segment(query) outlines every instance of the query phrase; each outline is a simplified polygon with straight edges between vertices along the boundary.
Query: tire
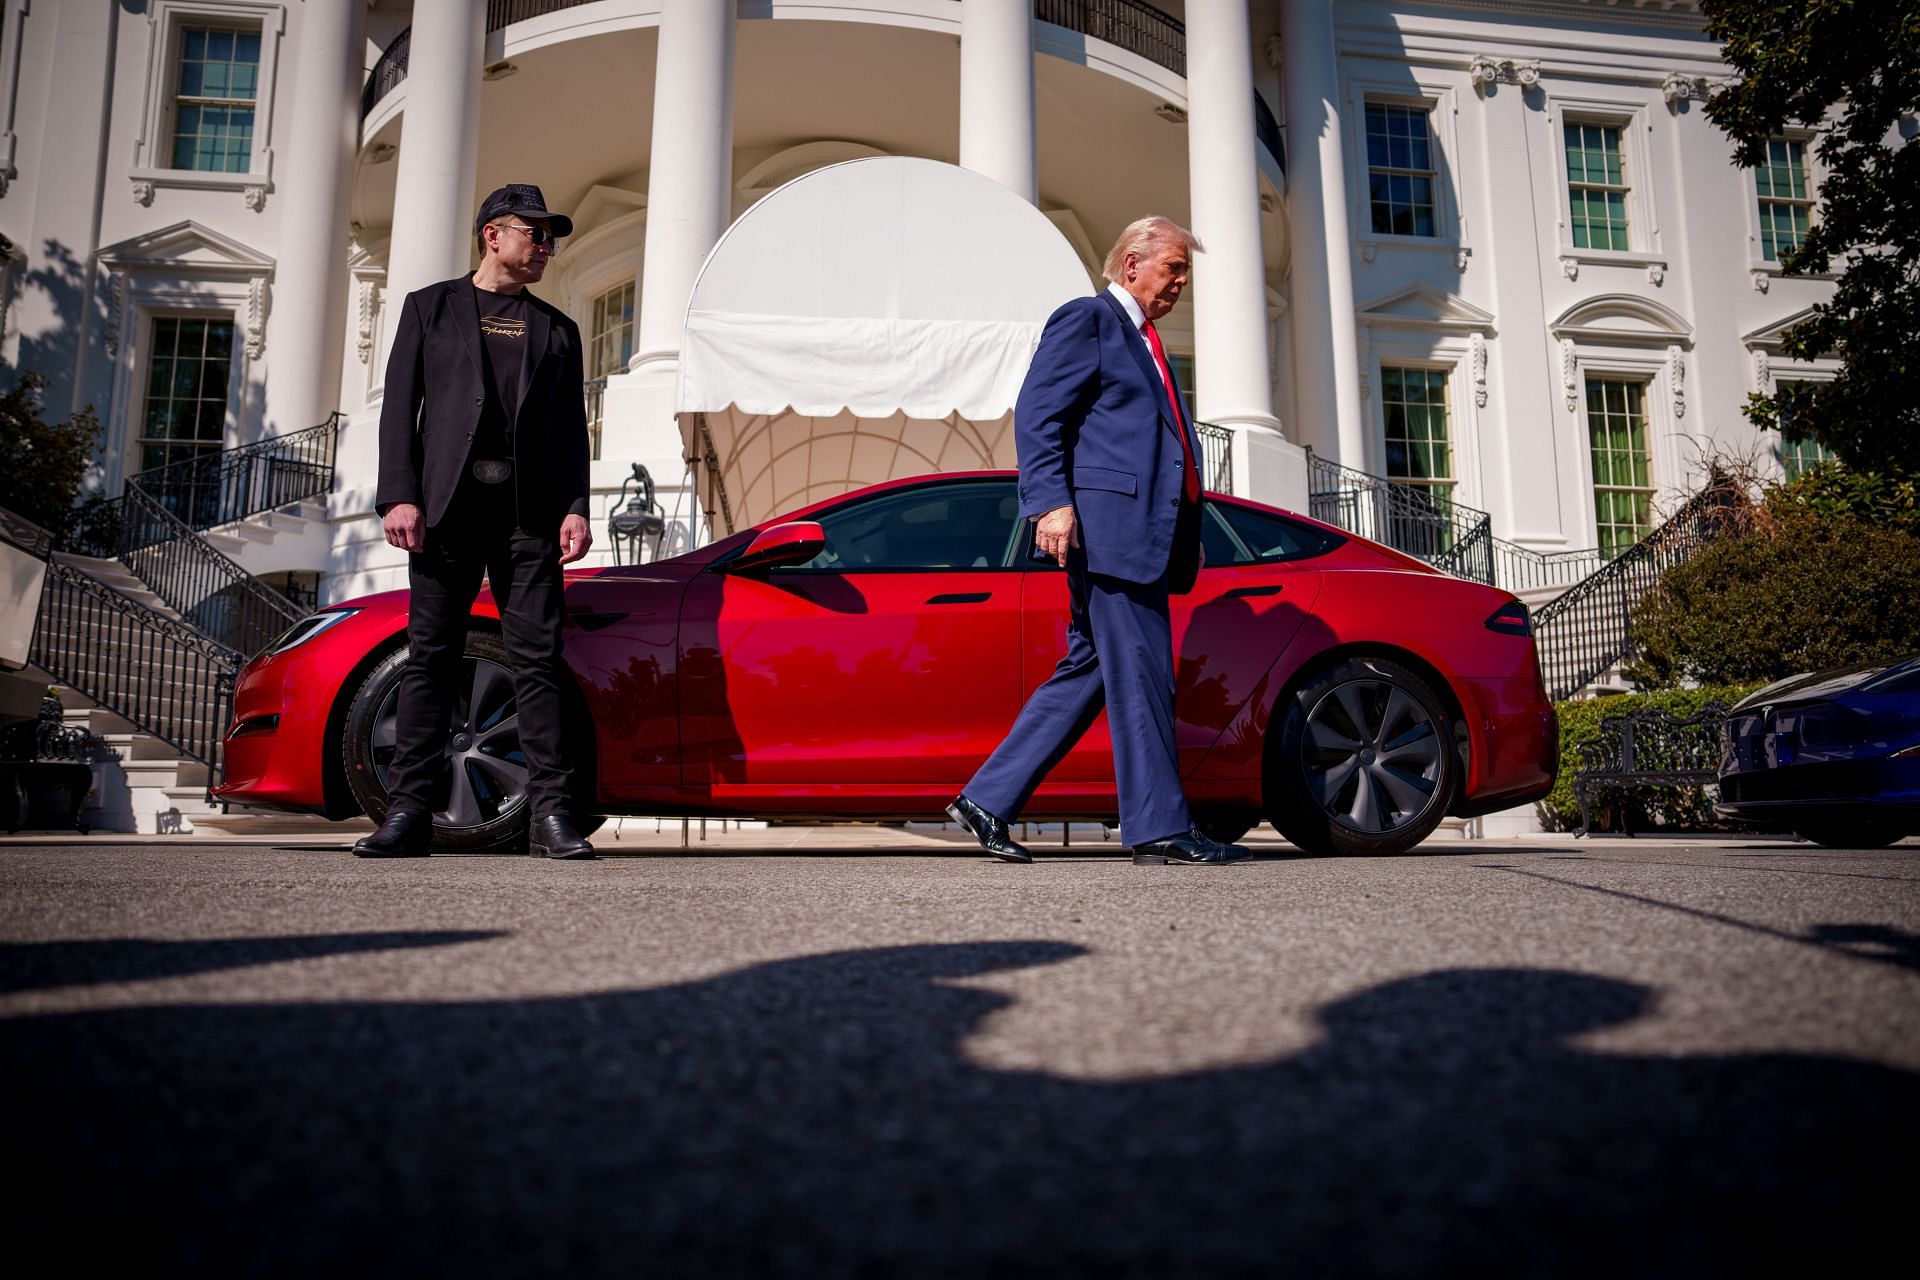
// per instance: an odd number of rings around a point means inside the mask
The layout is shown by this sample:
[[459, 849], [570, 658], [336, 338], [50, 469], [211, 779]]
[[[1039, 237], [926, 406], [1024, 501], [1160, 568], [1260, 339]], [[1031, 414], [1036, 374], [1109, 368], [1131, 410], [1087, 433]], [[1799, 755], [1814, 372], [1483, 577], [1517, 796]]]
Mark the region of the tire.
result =
[[[517, 708], [505, 646], [495, 633], [475, 630], [467, 638], [448, 748], [448, 768], [442, 782], [445, 806], [434, 814], [432, 849], [437, 853], [524, 853], [529, 817], [526, 762], [519, 746]], [[393, 751], [399, 681], [410, 650], [403, 645], [376, 665], [355, 692], [347, 715], [343, 756], [348, 784], [361, 809], [377, 822], [385, 817], [390, 802], [385, 780]], [[575, 823], [584, 834], [598, 828], [599, 819], [588, 819], [582, 795], [591, 803], [596, 764], [588, 757], [573, 760], [576, 782]], [[584, 722], [584, 710], [570, 704], [565, 742], [592, 744], [591, 726], [577, 733], [575, 721]]]
[[1802, 838], [1825, 847], [1859, 849], [1875, 849], [1885, 847], [1903, 838], [1908, 832], [1902, 825], [1870, 819], [1832, 819], [1808, 823], [1797, 828], [1796, 833]]
[[1461, 767], [1453, 723], [1444, 702], [1428, 679], [1391, 660], [1368, 656], [1345, 659], [1314, 673], [1283, 702], [1280, 732], [1268, 751], [1267, 795], [1270, 821], [1283, 837], [1308, 853], [1323, 856], [1392, 856], [1415, 847], [1431, 833], [1451, 806]]

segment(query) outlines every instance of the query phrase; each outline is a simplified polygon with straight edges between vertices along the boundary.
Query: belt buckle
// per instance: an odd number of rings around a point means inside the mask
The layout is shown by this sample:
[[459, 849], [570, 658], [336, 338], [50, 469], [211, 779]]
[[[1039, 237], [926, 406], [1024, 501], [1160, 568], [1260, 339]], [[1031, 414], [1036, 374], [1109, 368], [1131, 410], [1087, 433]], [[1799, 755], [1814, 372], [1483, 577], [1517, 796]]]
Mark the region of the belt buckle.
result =
[[472, 462], [471, 473], [475, 479], [485, 484], [494, 485], [505, 482], [512, 475], [512, 464], [506, 461], [491, 459], [480, 459]]

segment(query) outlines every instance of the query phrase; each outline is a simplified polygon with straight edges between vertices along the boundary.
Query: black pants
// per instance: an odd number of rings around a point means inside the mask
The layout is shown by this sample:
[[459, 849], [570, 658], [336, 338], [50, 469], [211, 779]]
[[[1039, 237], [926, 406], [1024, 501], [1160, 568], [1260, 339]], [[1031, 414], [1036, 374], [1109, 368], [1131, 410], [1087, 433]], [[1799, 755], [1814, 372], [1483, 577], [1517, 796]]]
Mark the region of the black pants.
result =
[[557, 529], [535, 533], [514, 526], [511, 485], [483, 486], [469, 478], [461, 487], [442, 522], [427, 531], [427, 550], [410, 556], [409, 656], [399, 684], [395, 750], [387, 778], [392, 807], [432, 812], [443, 808], [447, 745], [455, 712], [465, 713], [471, 690], [461, 687], [463, 651], [471, 609], [485, 572], [498, 606], [517, 704], [520, 745], [527, 764], [529, 797], [534, 817], [569, 813], [570, 771], [564, 761], [561, 690], [567, 676], [561, 656], [563, 601]]

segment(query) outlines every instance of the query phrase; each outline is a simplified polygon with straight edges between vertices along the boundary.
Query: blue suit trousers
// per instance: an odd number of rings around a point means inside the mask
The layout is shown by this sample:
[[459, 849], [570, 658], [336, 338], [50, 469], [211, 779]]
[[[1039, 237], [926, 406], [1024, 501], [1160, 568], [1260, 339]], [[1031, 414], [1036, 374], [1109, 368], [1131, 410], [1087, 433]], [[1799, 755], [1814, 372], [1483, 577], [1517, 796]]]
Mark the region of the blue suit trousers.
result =
[[965, 787], [963, 794], [988, 812], [1012, 824], [1046, 776], [1080, 740], [1104, 706], [1108, 711], [1123, 839], [1133, 846], [1187, 831], [1193, 826], [1179, 778], [1174, 715], [1175, 682], [1167, 576], [1147, 585], [1089, 573], [1083, 548], [1072, 548], [1067, 563], [1071, 602], [1067, 654], [1023, 707], [1010, 733]]

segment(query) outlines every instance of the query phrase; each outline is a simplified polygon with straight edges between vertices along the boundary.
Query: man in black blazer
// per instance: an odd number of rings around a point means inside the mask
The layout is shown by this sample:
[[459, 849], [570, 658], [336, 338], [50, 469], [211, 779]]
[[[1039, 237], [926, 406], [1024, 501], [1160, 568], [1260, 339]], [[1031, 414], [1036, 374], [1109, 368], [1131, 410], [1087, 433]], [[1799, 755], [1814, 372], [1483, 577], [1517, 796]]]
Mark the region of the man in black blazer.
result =
[[562, 570], [588, 551], [588, 446], [581, 337], [572, 320], [525, 289], [540, 280], [559, 238], [572, 233], [571, 219], [548, 210], [538, 186], [511, 183], [486, 197], [474, 222], [482, 260], [475, 272], [410, 293], [401, 306], [385, 383], [376, 504], [388, 543], [410, 552], [409, 655], [398, 690], [397, 738], [388, 776], [389, 808], [378, 830], [354, 846], [361, 857], [426, 856], [441, 780], [471, 725], [451, 724], [469, 617], [484, 573], [490, 583], [512, 672], [532, 815], [528, 850], [537, 857], [593, 858], [570, 813], [571, 779], [563, 743], [561, 690], [569, 677], [561, 657]]

